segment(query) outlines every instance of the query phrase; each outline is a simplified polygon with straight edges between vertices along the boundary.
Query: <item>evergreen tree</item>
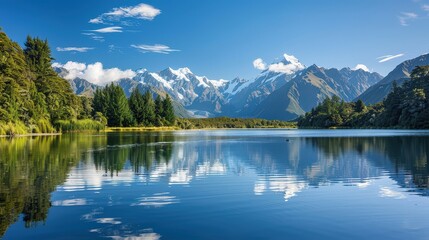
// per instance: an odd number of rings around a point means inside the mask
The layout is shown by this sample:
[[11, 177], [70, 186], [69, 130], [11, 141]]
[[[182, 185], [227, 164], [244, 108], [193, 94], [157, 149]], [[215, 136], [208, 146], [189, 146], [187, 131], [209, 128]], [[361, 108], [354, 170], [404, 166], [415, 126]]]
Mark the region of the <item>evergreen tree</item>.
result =
[[158, 95], [155, 100], [155, 125], [158, 126], [162, 126], [163, 124], [163, 117], [164, 113], [163, 102], [160, 96]]
[[383, 113], [385, 121], [384, 120], [385, 127], [394, 126], [398, 125], [399, 120], [402, 110], [400, 106], [401, 105], [401, 101], [404, 97], [402, 93], [401, 88], [398, 86], [396, 81], [394, 81], [392, 85], [392, 87], [393, 91], [387, 96], [383, 103], [384, 103], [385, 107], [385, 112]]
[[135, 124], [132, 111], [131, 111], [125, 94], [123, 90], [120, 86], [111, 83], [111, 84], [102, 89], [95, 91], [93, 110], [95, 113], [99, 112], [107, 118], [107, 125], [112, 127], [116, 127], [131, 126]]
[[143, 97], [137, 87], [136, 87], [131, 94], [130, 98], [129, 99], [129, 105], [130, 109], [132, 112], [137, 124], [140, 125], [144, 123], [145, 117], [145, 111], [144, 113], [145, 103]]
[[107, 105], [108, 101], [107, 97], [105, 93], [106, 92], [105, 89], [103, 89], [97, 88], [95, 92], [92, 104], [93, 110], [93, 114], [94, 116], [96, 112], [99, 112], [105, 115], [106, 115], [107, 109]]
[[169, 95], [167, 94], [165, 99], [164, 99], [162, 104], [163, 106], [163, 116], [165, 120], [167, 125], [174, 125], [175, 121], [175, 116], [173, 107], [171, 99]]
[[54, 123], [58, 120], [65, 119], [76, 119], [78, 114], [79, 104], [79, 100], [73, 92], [69, 83], [65, 80], [59, 77], [56, 72], [52, 69], [51, 64], [52, 59], [50, 49], [47, 40], [42, 40], [38, 38], [32, 38], [28, 35], [25, 45], [24, 53], [26, 61], [30, 69], [35, 75], [35, 81], [38, 92], [44, 93], [44, 100], [49, 108], [47, 108], [51, 122]]
[[108, 126], [129, 126], [133, 125], [133, 119], [131, 111], [129, 108], [128, 101], [125, 94], [123, 90], [120, 86], [115, 85], [112, 83], [108, 89], [109, 99], [109, 103], [107, 111], [108, 121]]
[[360, 98], [356, 103], [355, 107], [355, 111], [358, 113], [362, 112], [364, 111], [366, 107], [364, 103]]
[[143, 122], [145, 126], [152, 126], [155, 121], [155, 106], [151, 93], [148, 91], [147, 90], [144, 96], [143, 97], [144, 106], [143, 104], [144, 121]]
[[163, 116], [164, 111], [163, 108], [162, 98], [158, 95], [155, 100], [155, 114], [158, 116]]

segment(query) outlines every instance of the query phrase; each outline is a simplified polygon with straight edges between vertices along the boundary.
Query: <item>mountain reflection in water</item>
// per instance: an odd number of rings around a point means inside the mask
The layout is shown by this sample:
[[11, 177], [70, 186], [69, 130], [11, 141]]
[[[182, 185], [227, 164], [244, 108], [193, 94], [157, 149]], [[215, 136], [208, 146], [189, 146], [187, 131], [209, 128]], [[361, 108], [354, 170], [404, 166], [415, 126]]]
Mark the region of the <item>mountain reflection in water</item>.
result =
[[[283, 195], [283, 201], [294, 199], [309, 188], [327, 187], [337, 184], [363, 189], [371, 185], [373, 181], [386, 176], [395, 182], [401, 191], [391, 186], [380, 187], [378, 196], [383, 198], [404, 199], [407, 193], [419, 195], [424, 197], [428, 196], [428, 180], [429, 136], [420, 135], [343, 137], [339, 136], [320, 137], [316, 136], [288, 136], [288, 131], [253, 130], [232, 132], [226, 131], [219, 132], [211, 131], [89, 134], [82, 134], [42, 137], [0, 139], [0, 236], [3, 236], [11, 224], [23, 220], [26, 228], [42, 226], [49, 218], [50, 207], [73, 206], [86, 206], [96, 204], [95, 200], [85, 197], [57, 200], [51, 200], [53, 192], [90, 192], [97, 193], [105, 189], [117, 189], [125, 186], [156, 186], [161, 183], [185, 187], [193, 183], [201, 185], [214, 183], [208, 179], [223, 176], [226, 180], [219, 183], [218, 192], [225, 188], [251, 187], [256, 198], [270, 192]], [[138, 198], [126, 199], [127, 195], [121, 200], [131, 207], [159, 207], [179, 205], [184, 201], [168, 191], [149, 193], [141, 193]], [[100, 217], [102, 210], [96, 208], [81, 219], [99, 224], [119, 225], [123, 222], [119, 218]], [[128, 236], [161, 237], [158, 233], [146, 229]], [[107, 234], [102, 228], [90, 229], [91, 233]], [[241, 183], [228, 180], [246, 179], [246, 184]], [[102, 204], [110, 207], [115, 202], [111, 200]]]

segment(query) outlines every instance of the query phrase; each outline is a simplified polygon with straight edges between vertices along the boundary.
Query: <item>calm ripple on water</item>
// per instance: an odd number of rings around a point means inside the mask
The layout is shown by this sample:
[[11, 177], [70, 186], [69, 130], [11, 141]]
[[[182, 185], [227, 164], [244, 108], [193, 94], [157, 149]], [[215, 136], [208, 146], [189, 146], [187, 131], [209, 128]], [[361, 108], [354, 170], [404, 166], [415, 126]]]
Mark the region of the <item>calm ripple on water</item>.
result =
[[0, 139], [0, 238], [7, 239], [265, 239], [429, 239], [429, 192], [428, 188], [429, 170], [429, 131], [389, 130], [203, 130], [189, 131], [134, 133], [83, 134], [26, 138]]

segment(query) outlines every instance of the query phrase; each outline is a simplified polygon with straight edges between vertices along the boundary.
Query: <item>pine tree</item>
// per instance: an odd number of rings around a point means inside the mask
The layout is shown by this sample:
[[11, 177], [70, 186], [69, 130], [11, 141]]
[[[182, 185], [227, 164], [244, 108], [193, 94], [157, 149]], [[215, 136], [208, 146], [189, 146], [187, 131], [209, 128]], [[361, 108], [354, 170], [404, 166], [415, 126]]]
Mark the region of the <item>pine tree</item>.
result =
[[168, 126], [169, 125], [174, 125], [175, 121], [175, 116], [173, 107], [171, 99], [169, 95], [167, 94], [165, 99], [163, 101], [163, 116]]
[[143, 97], [143, 101], [144, 105], [143, 106], [144, 118], [144, 122], [143, 120], [144, 125], [149, 126], [153, 125], [155, 121], [155, 106], [151, 93], [148, 91], [147, 90], [144, 96]]
[[360, 98], [356, 103], [355, 107], [355, 111], [358, 113], [360, 113], [364, 111], [366, 107], [364, 103]]
[[99, 112], [106, 116], [107, 108], [107, 98], [105, 89], [96, 89], [93, 100], [92, 104], [93, 110], [93, 115], [95, 116], [96, 113]]
[[162, 116], [164, 111], [163, 108], [162, 98], [158, 95], [155, 100], [155, 114], [158, 116]]
[[144, 123], [145, 117], [144, 107], [145, 103], [143, 97], [137, 87], [136, 87], [131, 94], [131, 95], [128, 101], [129, 101], [129, 105], [130, 109], [132, 112], [137, 124], [140, 125]]
[[42, 40], [38, 38], [33, 38], [28, 36], [25, 45], [24, 53], [26, 61], [30, 69], [35, 75], [35, 81], [38, 92], [44, 93], [44, 100], [48, 108], [47, 108], [51, 122], [54, 123], [58, 120], [65, 119], [76, 119], [78, 114], [79, 104], [79, 100], [73, 92], [69, 83], [58, 76], [51, 66], [51, 61], [53, 60], [47, 40]]
[[155, 100], [155, 125], [158, 126], [162, 126], [164, 110], [163, 106], [163, 102], [160, 96], [158, 95]]
[[122, 88], [112, 83], [108, 86], [106, 88], [107, 93], [108, 97], [107, 116], [108, 122], [108, 126], [116, 126], [120, 127], [125, 126], [132, 126], [134, 123], [134, 121], [131, 110], [130, 110], [126, 96]]

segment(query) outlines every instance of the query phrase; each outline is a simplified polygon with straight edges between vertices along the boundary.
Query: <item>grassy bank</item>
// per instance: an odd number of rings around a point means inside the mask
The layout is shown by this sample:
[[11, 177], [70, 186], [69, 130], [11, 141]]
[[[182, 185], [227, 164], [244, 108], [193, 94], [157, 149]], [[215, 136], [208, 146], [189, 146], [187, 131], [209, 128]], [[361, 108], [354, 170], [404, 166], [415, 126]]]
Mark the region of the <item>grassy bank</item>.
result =
[[177, 119], [175, 126], [156, 126], [116, 127], [106, 127], [102, 122], [90, 119], [76, 120], [59, 120], [52, 127], [48, 122], [42, 121], [32, 126], [27, 126], [20, 122], [16, 123], [5, 123], [0, 122], [0, 136], [30, 136], [57, 135], [62, 133], [97, 132], [134, 132], [157, 131], [167, 131], [193, 129], [243, 129], [266, 128], [297, 128], [296, 122], [289, 122], [274, 120], [255, 119], [231, 118], [222, 117], [220, 118], [192, 119]]
[[108, 127], [102, 132], [135, 132], [154, 131], [165, 131], [180, 130], [180, 128], [173, 126], [164, 126], [162, 127]]

